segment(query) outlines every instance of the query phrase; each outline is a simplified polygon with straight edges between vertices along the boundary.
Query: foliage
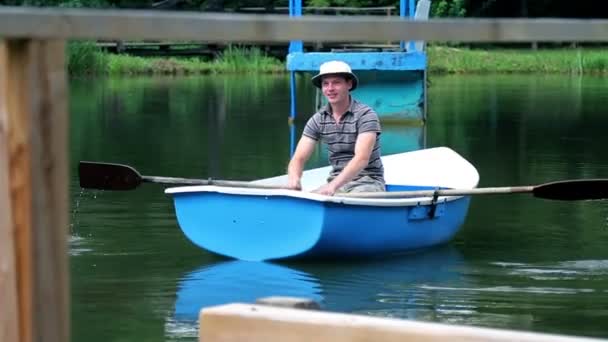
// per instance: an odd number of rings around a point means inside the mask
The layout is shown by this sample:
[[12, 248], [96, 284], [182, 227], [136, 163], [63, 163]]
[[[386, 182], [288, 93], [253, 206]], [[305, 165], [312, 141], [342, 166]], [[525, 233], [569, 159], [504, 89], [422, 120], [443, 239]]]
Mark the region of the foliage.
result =
[[93, 42], [81, 41], [70, 41], [67, 48], [68, 72], [71, 74], [77, 74], [81, 75], [88, 74], [98, 74], [103, 73], [107, 59], [107, 55], [103, 54], [99, 48]]
[[105, 74], [114, 75], [161, 74], [190, 74], [213, 73], [246, 73], [250, 72], [263, 73], [281, 73], [286, 71], [282, 62], [265, 54], [258, 48], [248, 49], [233, 47], [229, 47], [214, 60], [210, 62], [195, 58], [147, 58], [117, 54], [111, 54], [103, 52], [92, 42], [70, 42], [68, 46], [68, 72], [73, 75], [101, 75]]
[[[575, 2], [563, 0], [520, 0], [516, 1], [482, 0], [433, 0], [431, 14], [435, 17], [461, 17], [465, 16], [474, 17], [563, 17], [586, 18], [608, 18], [607, 12], [597, 12], [597, 2], [591, 1], [583, 1]], [[114, 8], [151, 8], [153, 4], [166, 2], [167, 7], [163, 9], [184, 10], [219, 11], [231, 10], [243, 7], [264, 7], [269, 9], [273, 7], [287, 6], [288, 1], [284, 0], [176, 0], [172, 1], [152, 0], [0, 0], [0, 5], [17, 6], [22, 5], [29, 6]], [[342, 7], [399, 6], [399, 0], [302, 0], [303, 5], [319, 7], [329, 6]]]
[[110, 7], [111, 3], [106, 0], [14, 0], [4, 1], [0, 0], [0, 5], [19, 5], [23, 6], [44, 7], [54, 7], [91, 8]]
[[464, 6], [464, 0], [440, 0], [438, 1], [433, 1], [431, 4], [431, 17], [464, 17], [466, 13], [466, 10]]

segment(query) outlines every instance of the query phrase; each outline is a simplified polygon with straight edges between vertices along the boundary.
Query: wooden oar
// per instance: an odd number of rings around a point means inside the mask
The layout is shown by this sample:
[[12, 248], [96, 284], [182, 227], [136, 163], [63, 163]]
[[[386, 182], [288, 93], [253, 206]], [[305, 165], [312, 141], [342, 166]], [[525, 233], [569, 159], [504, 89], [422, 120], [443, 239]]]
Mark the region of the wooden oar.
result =
[[[341, 193], [334, 196], [339, 197], [378, 198], [406, 198], [444, 196], [466, 196], [470, 195], [530, 193], [535, 197], [556, 200], [587, 200], [608, 199], [608, 179], [578, 179], [576, 180], [566, 180], [531, 186], [497, 187], [466, 189], [449, 189], [359, 193]], [[144, 182], [171, 185], [211, 185], [231, 187], [238, 187], [268, 189], [286, 189], [282, 186], [255, 184], [250, 182], [206, 179], [194, 179], [150, 176], [144, 176], [128, 165], [81, 161], [79, 167], [80, 187], [85, 188], [107, 190], [131, 190], [136, 188]]]
[[445, 196], [462, 196], [488, 194], [504, 194], [531, 193], [534, 197], [546, 199], [570, 201], [608, 199], [608, 179], [578, 179], [576, 180], [566, 180], [553, 182], [532, 186], [498, 187], [479, 188], [469, 189], [449, 189], [427, 190], [383, 192], [359, 193], [336, 194], [336, 196], [345, 197], [371, 198], [407, 198], [422, 197]]
[[143, 183], [155, 183], [169, 185], [212, 185], [230, 187], [239, 187], [269, 189], [284, 189], [284, 187], [269, 185], [254, 184], [249, 182], [206, 179], [193, 179], [168, 177], [146, 176], [142, 175], [132, 167], [127, 165], [84, 161], [79, 162], [79, 172], [80, 186], [83, 188], [105, 190], [133, 190]]

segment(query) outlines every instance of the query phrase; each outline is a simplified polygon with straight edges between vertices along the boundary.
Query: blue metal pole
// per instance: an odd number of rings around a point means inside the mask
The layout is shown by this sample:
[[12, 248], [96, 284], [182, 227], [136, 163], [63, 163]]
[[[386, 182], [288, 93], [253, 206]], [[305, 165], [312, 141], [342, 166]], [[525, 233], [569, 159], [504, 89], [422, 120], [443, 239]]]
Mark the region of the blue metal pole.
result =
[[295, 128], [296, 106], [296, 86], [295, 81], [296, 75], [294, 71], [290, 71], [290, 115], [289, 119], [290, 133], [290, 159], [295, 151]]
[[295, 71], [291, 71], [290, 74], [290, 95], [291, 99], [290, 110], [290, 120], [294, 120], [296, 115], [296, 87], [295, 80], [296, 76]]
[[290, 160], [293, 156], [295, 151], [296, 145], [296, 131], [295, 126], [296, 126], [294, 122], [291, 122], [289, 126], [290, 142]]
[[[301, 17], [302, 15], [302, 0], [290, 0], [289, 8], [290, 12], [290, 17]], [[291, 41], [289, 47], [289, 53], [296, 52], [303, 52], [303, 45], [302, 41]]]
[[[409, 0], [409, 6], [408, 4], [409, 14], [409, 18], [410, 20], [414, 20], [415, 14], [415, 0]], [[414, 51], [415, 49], [415, 45], [414, 41], [410, 41], [409, 44], [409, 51]]]
[[[400, 17], [403, 18], [405, 17], [406, 9], [406, 0], [400, 0]], [[400, 49], [405, 49], [405, 43], [404, 41], [400, 41]]]
[[416, 0], [409, 0], [408, 10], [408, 14], [410, 19], [413, 19], [415, 15], [415, 12]]
[[[290, 115], [289, 119], [290, 137], [290, 158], [293, 157], [295, 150], [296, 145], [295, 132], [295, 122], [294, 122], [296, 115], [296, 85], [295, 81], [296, 77], [295, 71], [290, 71]], [[289, 13], [290, 17], [300, 17], [302, 14], [302, 0], [289, 0]], [[299, 52], [303, 52], [303, 45], [302, 41], [290, 41], [289, 48], [289, 53]]]

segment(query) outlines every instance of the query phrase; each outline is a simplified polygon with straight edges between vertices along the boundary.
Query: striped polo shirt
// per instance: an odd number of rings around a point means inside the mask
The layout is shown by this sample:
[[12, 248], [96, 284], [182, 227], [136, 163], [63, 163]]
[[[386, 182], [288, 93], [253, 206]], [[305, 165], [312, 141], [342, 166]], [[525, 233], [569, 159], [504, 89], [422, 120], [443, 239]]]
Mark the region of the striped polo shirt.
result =
[[381, 128], [379, 119], [375, 111], [370, 107], [351, 98], [351, 103], [349, 109], [341, 118], [340, 122], [336, 123], [332, 116], [331, 106], [328, 104], [321, 109], [309, 119], [303, 131], [303, 135], [315, 140], [327, 144], [329, 155], [329, 162], [332, 167], [330, 178], [337, 176], [354, 156], [355, 149], [355, 145], [358, 134], [366, 132], [377, 132], [376, 141], [367, 166], [352, 180], [356, 180], [361, 177], [367, 176], [380, 181], [384, 181], [384, 171], [381, 159], [380, 140]]

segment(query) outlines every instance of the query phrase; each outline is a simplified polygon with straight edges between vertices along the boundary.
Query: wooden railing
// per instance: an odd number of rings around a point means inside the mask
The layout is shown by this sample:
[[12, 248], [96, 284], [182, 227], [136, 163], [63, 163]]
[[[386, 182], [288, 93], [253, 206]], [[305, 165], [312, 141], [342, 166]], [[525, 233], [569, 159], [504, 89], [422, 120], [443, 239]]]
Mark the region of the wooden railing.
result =
[[[287, 42], [291, 40], [340, 41], [344, 42], [404, 40], [480, 42], [566, 41], [591, 42], [608, 41], [608, 20], [524, 19], [453, 19], [418, 21], [362, 16], [329, 17], [315, 16], [292, 18], [277, 15], [211, 14], [166, 12], [79, 10], [0, 7], [0, 87], [0, 340], [5, 341], [36, 341], [63, 342], [69, 340], [69, 281], [66, 239], [68, 234], [68, 151], [67, 140], [69, 117], [67, 110], [67, 93], [64, 48], [67, 39], [166, 39], [216, 42], [263, 41]], [[301, 322], [295, 325], [267, 324], [269, 329], [295, 329], [302, 334], [298, 340], [310, 340], [317, 332], [315, 325]], [[319, 316], [313, 319], [323, 325], [324, 342], [336, 337], [329, 326], [332, 317]], [[248, 326], [236, 321], [242, 317], [237, 306], [233, 321], [224, 321], [220, 324], [236, 323], [240, 334]], [[348, 319], [342, 318], [333, 326], [339, 329], [349, 328]], [[405, 325], [402, 336], [421, 336], [421, 330], [408, 331]], [[212, 321], [226, 312], [207, 310]], [[450, 341], [452, 330], [446, 330], [446, 334], [436, 336]], [[274, 330], [263, 332], [262, 336], [271, 337]], [[390, 325], [367, 329], [392, 329]], [[233, 335], [231, 340], [248, 335]], [[303, 324], [310, 328], [299, 329]]]
[[0, 36], [7, 38], [46, 39], [156, 39], [191, 40], [213, 42], [264, 42], [269, 41], [284, 42], [295, 40], [333, 42], [346, 42], [402, 40], [480, 42], [571, 42], [605, 42], [608, 38], [608, 20], [556, 19], [431, 19], [423, 21], [405, 20], [396, 17], [392, 18], [364, 16], [306, 16], [293, 18], [281, 15], [222, 14], [145, 11], [43, 9], [0, 7]]

